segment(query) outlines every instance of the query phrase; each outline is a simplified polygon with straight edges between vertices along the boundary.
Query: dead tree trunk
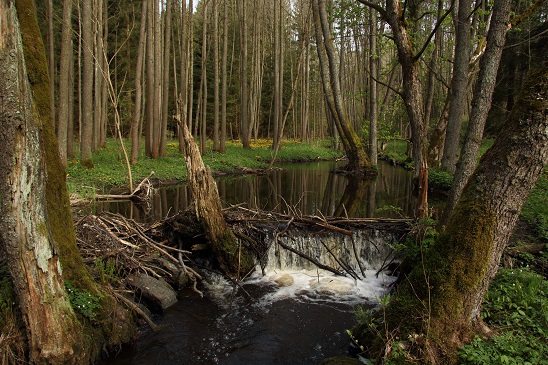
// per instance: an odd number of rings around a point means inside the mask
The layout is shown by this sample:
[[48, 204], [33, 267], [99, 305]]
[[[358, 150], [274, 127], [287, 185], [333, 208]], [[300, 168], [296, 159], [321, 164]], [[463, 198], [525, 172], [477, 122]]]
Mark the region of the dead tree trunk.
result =
[[249, 272], [254, 265], [253, 258], [241, 245], [239, 241], [227, 225], [223, 216], [221, 203], [216, 185], [209, 168], [204, 165], [199, 149], [190, 132], [187, 125], [178, 121], [183, 135], [185, 154], [185, 159], [188, 175], [188, 182], [193, 200], [196, 215], [203, 225], [205, 232], [222, 270], [229, 275], [238, 278]]

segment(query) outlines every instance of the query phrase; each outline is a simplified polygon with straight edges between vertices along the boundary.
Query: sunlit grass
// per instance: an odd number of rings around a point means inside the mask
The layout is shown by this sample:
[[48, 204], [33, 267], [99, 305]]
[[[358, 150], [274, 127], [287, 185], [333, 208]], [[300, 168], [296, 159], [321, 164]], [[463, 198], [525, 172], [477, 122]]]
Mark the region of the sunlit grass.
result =
[[[81, 195], [90, 195], [93, 190], [105, 191], [114, 186], [127, 187], [129, 183], [126, 162], [119, 142], [114, 139], [108, 139], [106, 146], [93, 155], [95, 169], [87, 169], [81, 166], [78, 158], [70, 159], [67, 171], [67, 182], [70, 192]], [[272, 141], [267, 139], [252, 140], [251, 149], [244, 149], [239, 141], [227, 141], [226, 152], [222, 154], [212, 151], [212, 142], [208, 141], [206, 153], [202, 156], [205, 164], [209, 166], [213, 172], [230, 172], [239, 170], [244, 168], [255, 169], [265, 168], [272, 158], [274, 152], [271, 148]], [[157, 159], [152, 159], [145, 156], [143, 146], [140, 151], [138, 162], [131, 166], [134, 185], [154, 171], [154, 178], [163, 181], [185, 181], [187, 173], [183, 156], [179, 152], [178, 140], [171, 140], [167, 143], [165, 156]], [[315, 142], [310, 144], [294, 140], [284, 140], [277, 155], [277, 162], [320, 160], [333, 159], [341, 156], [342, 152], [331, 149], [326, 141]], [[129, 153], [130, 143], [126, 142], [125, 146]]]

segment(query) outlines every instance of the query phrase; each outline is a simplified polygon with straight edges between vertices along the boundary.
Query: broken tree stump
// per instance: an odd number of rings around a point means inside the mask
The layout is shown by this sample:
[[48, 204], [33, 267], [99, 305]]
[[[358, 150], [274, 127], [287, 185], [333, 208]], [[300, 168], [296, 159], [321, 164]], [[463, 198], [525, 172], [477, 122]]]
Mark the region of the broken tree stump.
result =
[[186, 125], [177, 120], [182, 130], [185, 154], [184, 156], [188, 174], [188, 182], [193, 200], [196, 215], [203, 225], [208, 239], [221, 268], [230, 276], [237, 278], [242, 277], [254, 268], [254, 261], [250, 253], [243, 248], [238, 239], [227, 225], [223, 215], [221, 203], [216, 184], [209, 168], [204, 165], [199, 149]]

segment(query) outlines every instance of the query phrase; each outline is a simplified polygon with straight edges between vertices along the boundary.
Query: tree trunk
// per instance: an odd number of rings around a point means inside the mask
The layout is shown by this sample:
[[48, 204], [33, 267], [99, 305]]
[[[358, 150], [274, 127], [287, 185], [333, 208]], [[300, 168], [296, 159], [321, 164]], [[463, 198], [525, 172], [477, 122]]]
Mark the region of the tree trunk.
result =
[[443, 216], [442, 223], [446, 222], [455, 206], [466, 183], [477, 165], [479, 146], [480, 148], [485, 124], [490, 107], [502, 51], [504, 47], [510, 16], [511, 0], [499, 0], [494, 5], [491, 24], [487, 37], [487, 43], [485, 52], [480, 62], [480, 70], [473, 94], [472, 108], [459, 163]]
[[220, 150], [219, 130], [219, 106], [219, 59], [219, 49], [218, 4], [218, 0], [213, 0], [212, 13], [213, 11], [213, 45], [214, 51], [213, 60], [214, 74], [213, 78], [214, 86], [213, 84], [214, 94], [214, 112], [213, 135], [213, 150], [218, 151]]
[[140, 142], [139, 126], [141, 118], [142, 92], [143, 85], [142, 82], [142, 76], [143, 70], [146, 35], [147, 15], [147, 0], [143, 0], [141, 6], [142, 6], [141, 13], [141, 20], [139, 36], [139, 41], [137, 53], [135, 81], [135, 100], [133, 112], [133, 117], [131, 125], [131, 155], [130, 160], [132, 164], [136, 163], [138, 159]]
[[[392, 329], [399, 325], [408, 333], [401, 333], [400, 338], [407, 338], [407, 334], [420, 333], [427, 330], [427, 340], [431, 347], [427, 353], [442, 357], [440, 364], [456, 363], [456, 351], [461, 344], [471, 340], [476, 332], [482, 328], [480, 313], [482, 300], [490, 282], [497, 271], [502, 254], [518, 218], [522, 206], [548, 161], [548, 62], [544, 63], [532, 70], [522, 89], [522, 94], [516, 106], [492, 148], [486, 153], [477, 169], [467, 184], [444, 232], [427, 252], [423, 264], [416, 267], [406, 282], [399, 287], [397, 295], [390, 304], [386, 316]], [[419, 319], [410, 323], [409, 318]]]
[[[0, 131], [6, 138], [19, 144], [20, 149], [15, 153], [10, 148], [0, 151], [0, 169], [14, 167], [9, 187], [0, 185], [1, 194], [13, 192], [17, 197], [6, 199], [0, 197], [0, 202], [17, 202], [13, 204], [0, 205], [5, 217], [13, 213], [13, 219], [4, 219], [0, 224], [17, 225], [11, 229], [0, 228], [0, 232], [12, 232], [8, 239], [0, 238], [1, 245], [14, 243], [14, 239], [18, 239], [19, 253], [10, 250], [5, 253], [14, 258], [15, 266], [23, 260], [27, 263], [12, 272], [16, 287], [26, 280], [25, 293], [18, 293], [22, 313], [27, 317], [27, 326], [39, 326], [27, 329], [31, 350], [31, 360], [38, 364], [82, 364], [91, 363], [99, 356], [101, 349], [128, 341], [134, 330], [128, 316], [106, 292], [100, 294], [78, 251], [65, 178], [65, 171], [59, 158], [58, 147], [50, 114], [48, 77], [45, 53], [39, 30], [33, 0], [20, 0], [15, 3], [21, 27], [25, 59], [28, 75], [19, 75], [30, 82], [34, 105], [29, 109], [30, 97], [24, 82], [19, 82], [18, 99], [22, 98], [16, 107], [20, 112], [13, 125], [2, 123], [1, 128], [13, 129], [6, 134]], [[104, 312], [98, 314], [105, 319], [98, 323], [83, 322], [83, 326], [90, 326], [85, 331], [93, 337], [85, 339], [71, 309], [67, 309], [67, 302], [57, 260], [61, 263], [63, 279], [69, 280], [79, 288], [93, 294], [101, 295]], [[17, 17], [11, 11], [7, 12], [2, 8], [6, 2], [0, 2], [0, 17], [8, 13], [11, 20]], [[18, 71], [1, 65], [0, 73]], [[42, 329], [46, 329], [46, 338], [36, 339]], [[13, 92], [7, 90], [0, 92], [5, 97]], [[17, 56], [14, 52], [9, 61], [17, 61]], [[17, 28], [10, 25], [7, 29], [16, 32]], [[21, 233], [19, 239], [15, 236], [17, 232]], [[13, 79], [0, 76], [2, 80]], [[0, 41], [1, 47], [6, 43]]]
[[154, 64], [155, 60], [154, 37], [154, 5], [152, 0], [147, 0], [147, 19], [146, 42], [146, 102], [145, 106], [146, 110], [145, 133], [145, 154], [149, 157], [153, 157], [153, 142], [155, 119], [154, 108], [155, 96], [155, 68]]
[[370, 99], [369, 106], [369, 121], [370, 125], [369, 138], [369, 154], [372, 166], [377, 166], [377, 122], [378, 116], [377, 83], [374, 79], [378, 79], [377, 65], [378, 57], [376, 42], [376, 36], [377, 25], [376, 18], [373, 14], [373, 10], [369, 8], [369, 19], [370, 23], [369, 28], [370, 33], [369, 38], [370, 48], [369, 67], [371, 76], [369, 81], [370, 85], [369, 95]]
[[[30, 350], [30, 360], [37, 364], [60, 364], [71, 363], [82, 354], [83, 346], [82, 332], [65, 292], [58, 253], [59, 249], [50, 233], [51, 218], [47, 215], [49, 206], [44, 198], [46, 194], [45, 175], [42, 157], [44, 146], [40, 135], [43, 121], [35, 110], [47, 111], [46, 121], [51, 124], [49, 110], [49, 90], [46, 61], [37, 24], [26, 21], [26, 16], [35, 17], [34, 3], [18, 1], [16, 12], [14, 2], [0, 1], [0, 23], [4, 25], [0, 34], [0, 80], [0, 93], [3, 97], [3, 107], [0, 126], [3, 147], [0, 151], [0, 172], [4, 178], [0, 188], [0, 214], [4, 217], [0, 221], [0, 247], [5, 255], [26, 327]], [[27, 63], [32, 67], [42, 61], [41, 71], [46, 71], [39, 80], [45, 88], [40, 89], [44, 94], [33, 94], [26, 70], [20, 24], [24, 24], [24, 32], [33, 32], [33, 42], [38, 42], [42, 52], [41, 59], [28, 58]], [[55, 145], [54, 154], [59, 152]], [[26, 14], [18, 18], [22, 11]]]
[[243, 148], [248, 149], [250, 148], [250, 142], [248, 137], [249, 133], [248, 96], [247, 53], [248, 55], [247, 37], [246, 0], [237, 0], [236, 2], [238, 8], [240, 37], [240, 137]]
[[161, 127], [160, 134], [159, 155], [164, 157], [166, 152], [167, 138], [168, 109], [169, 103], [169, 94], [170, 76], [169, 78], [170, 68], [171, 34], [172, 0], [166, 0], [166, 7], [164, 19], [164, 58], [162, 84], [162, 94]]
[[449, 116], [442, 160], [442, 169], [451, 173], [455, 171], [458, 158], [458, 152], [460, 144], [460, 137], [463, 118], [467, 109], [468, 95], [468, 66], [470, 61], [471, 47], [471, 30], [470, 17], [472, 5], [472, 0], [459, 0], [458, 16], [457, 23], [453, 68], [453, 76], [450, 90], [451, 94]]
[[93, 117], [93, 61], [93, 43], [92, 20], [92, 0], [82, 0], [82, 44], [83, 50], [82, 65], [82, 90], [81, 107], [82, 111], [81, 128], [81, 139], [80, 150], [81, 154], [80, 161], [81, 165], [87, 168], [94, 168], [92, 156], [92, 139], [94, 122]]
[[428, 187], [428, 165], [427, 161], [426, 128], [424, 124], [422, 93], [418, 69], [407, 27], [400, 1], [394, 0], [386, 0], [386, 10], [373, 3], [363, 0], [358, 0], [372, 8], [376, 9], [387, 22], [392, 30], [393, 36], [393, 40], [397, 48], [398, 60], [402, 68], [403, 86], [404, 90], [403, 95], [404, 102], [411, 129], [411, 139], [413, 152], [414, 168], [414, 176], [417, 180], [418, 191], [417, 208], [417, 216], [424, 217], [428, 215], [428, 203], [427, 199]]
[[281, 4], [279, 0], [273, 0], [273, 27], [274, 71], [273, 103], [273, 121], [272, 126], [273, 148], [279, 145], [279, 139], [280, 137], [278, 133], [282, 111], [280, 99], [281, 95], [279, 91], [280, 85], [280, 59], [279, 55], [280, 43], [279, 45], [280, 40], [278, 33], [280, 29], [278, 25], [280, 18], [278, 15], [279, 10], [278, 9]]
[[190, 189], [196, 214], [198, 218], [203, 224], [208, 239], [222, 269], [229, 275], [238, 279], [247, 274], [252, 269], [254, 264], [253, 259], [242, 246], [232, 231], [228, 228], [222, 213], [222, 208], [216, 184], [212, 177], [210, 169], [204, 165], [199, 149], [187, 126], [179, 122], [183, 134], [185, 149], [185, 158]]
[[207, 39], [208, 17], [208, 4], [206, 1], [203, 6], [202, 21], [202, 41], [201, 64], [201, 90], [203, 95], [201, 105], [201, 117], [199, 122], [197, 119], [197, 123], [196, 127], [200, 126], [200, 150], [202, 154], [206, 154], [206, 122], [208, 101], [207, 98], [208, 93], [207, 86]]
[[63, 23], [61, 47], [59, 85], [59, 98], [57, 128], [57, 135], [59, 146], [59, 152], [62, 164], [65, 168], [68, 166], [67, 159], [67, 139], [72, 137], [68, 135], [69, 105], [69, 93], [73, 92], [72, 85], [69, 80], [70, 74], [69, 70], [72, 66], [72, 54], [73, 50], [72, 37], [72, 0], [63, 0]]
[[48, 49], [48, 59], [49, 73], [50, 103], [50, 107], [51, 119], [55, 124], [55, 119], [56, 115], [55, 110], [55, 56], [54, 27], [53, 22], [54, 15], [53, 4], [53, 0], [48, 0], [47, 5], [48, 31], [47, 29]]
[[312, 3], [317, 45], [322, 81], [329, 111], [333, 117], [342, 142], [349, 161], [348, 169], [353, 172], [370, 174], [374, 173], [369, 160], [361, 142], [348, 119], [345, 111], [338, 77], [339, 73], [331, 32], [330, 32], [326, 9], [324, 0], [314, 0]]
[[152, 144], [152, 158], [157, 159], [160, 155], [160, 142], [162, 126], [162, 117], [161, 113], [162, 109], [162, 101], [163, 97], [162, 92], [162, 44], [163, 40], [162, 35], [162, 25], [160, 13], [160, 5], [158, 1], [153, 1], [153, 16], [154, 38], [154, 49], [153, 53], [149, 54], [149, 57], [154, 57], [154, 101], [152, 106], [153, 110]]
[[223, 44], [221, 72], [221, 85], [222, 83], [221, 92], [221, 115], [220, 146], [219, 151], [223, 154], [226, 150], [226, 139], [227, 135], [226, 126], [227, 110], [226, 106], [227, 100], [227, 68], [228, 46], [228, 0], [224, 0], [223, 3]]

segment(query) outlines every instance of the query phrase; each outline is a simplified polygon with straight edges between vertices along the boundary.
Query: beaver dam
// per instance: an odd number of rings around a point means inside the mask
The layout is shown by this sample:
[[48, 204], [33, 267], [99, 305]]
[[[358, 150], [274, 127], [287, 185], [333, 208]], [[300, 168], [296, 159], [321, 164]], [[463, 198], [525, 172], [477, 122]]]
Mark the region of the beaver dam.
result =
[[[268, 362], [262, 357], [253, 359], [257, 352], [272, 351], [272, 363], [301, 363], [293, 358], [287, 358], [292, 352], [310, 348], [310, 354], [294, 354], [307, 363], [311, 358], [338, 353], [348, 341], [343, 329], [351, 326], [355, 305], [374, 305], [396, 278], [392, 275], [398, 261], [393, 249], [409, 230], [411, 221], [404, 219], [368, 218], [341, 218], [275, 213], [248, 209], [242, 206], [233, 206], [223, 211], [227, 222], [240, 241], [242, 248], [252, 251], [257, 263], [254, 270], [241, 278], [229, 278], [220, 273], [201, 228], [189, 210], [152, 224], [139, 223], [114, 213], [83, 216], [77, 223], [78, 241], [83, 258], [99, 280], [110, 285], [116, 295], [155, 331], [143, 336], [144, 340], [160, 341], [177, 356], [191, 356], [188, 364]], [[313, 325], [318, 327], [307, 330], [320, 334], [327, 330], [324, 344], [303, 344], [291, 351], [280, 344], [286, 336], [298, 338], [300, 332]], [[138, 345], [137, 353], [127, 356], [146, 359], [136, 363], [172, 363], [176, 360], [161, 362], [155, 345]], [[210, 323], [201, 341], [188, 331], [204, 331], [204, 321]], [[121, 361], [123, 356], [104, 362], [109, 364], [134, 363]], [[163, 316], [156, 317], [140, 305], [145, 304], [153, 313], [164, 312]], [[289, 330], [299, 331], [295, 334], [286, 334]], [[324, 322], [316, 320], [325, 316]], [[144, 357], [143, 351], [151, 353]]]

